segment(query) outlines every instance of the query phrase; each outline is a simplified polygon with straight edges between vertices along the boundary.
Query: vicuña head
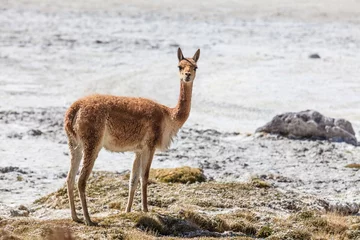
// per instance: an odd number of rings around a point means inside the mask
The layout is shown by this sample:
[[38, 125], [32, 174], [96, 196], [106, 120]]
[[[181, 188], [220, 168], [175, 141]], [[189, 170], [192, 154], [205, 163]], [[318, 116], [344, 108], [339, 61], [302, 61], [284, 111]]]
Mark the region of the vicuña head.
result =
[[200, 50], [199, 48], [195, 54], [194, 54], [193, 58], [184, 58], [184, 57], [180, 48], [178, 48], [178, 58], [179, 62], [178, 66], [180, 73], [180, 77], [181, 81], [190, 82], [191, 82], [195, 79], [197, 67], [197, 62], [199, 58], [200, 54]]
[[192, 58], [184, 58], [180, 47], [178, 53], [180, 76], [180, 95], [176, 107], [170, 108], [148, 99], [103, 95], [91, 95], [78, 100], [72, 104], [65, 114], [65, 130], [67, 135], [71, 158], [71, 163], [67, 178], [67, 185], [72, 219], [77, 222], [81, 221], [77, 216], [75, 209], [74, 196], [73, 192], [76, 174], [79, 168], [81, 159], [84, 159], [78, 182], [78, 188], [86, 225], [96, 225], [91, 221], [88, 211], [85, 193], [86, 184], [99, 152], [103, 148], [115, 152], [131, 151], [135, 153], [135, 157], [129, 182], [129, 194], [126, 212], [130, 212], [136, 188], [141, 179], [142, 205], [143, 211], [148, 211], [147, 202], [147, 186], [150, 168], [155, 150], [166, 150], [169, 146], [172, 139], [187, 119], [190, 113], [193, 82], [196, 74], [197, 64], [200, 54], [199, 49]]

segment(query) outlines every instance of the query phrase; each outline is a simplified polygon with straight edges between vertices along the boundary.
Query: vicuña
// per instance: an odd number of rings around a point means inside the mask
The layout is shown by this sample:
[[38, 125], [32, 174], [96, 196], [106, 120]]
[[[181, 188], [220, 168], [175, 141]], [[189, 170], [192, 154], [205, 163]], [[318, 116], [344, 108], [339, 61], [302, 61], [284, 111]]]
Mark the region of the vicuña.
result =
[[149, 99], [106, 95], [93, 95], [82, 98], [73, 103], [65, 114], [65, 130], [67, 135], [71, 158], [71, 164], [67, 179], [67, 187], [72, 219], [77, 222], [81, 222], [76, 213], [74, 199], [74, 187], [75, 179], [82, 157], [83, 163], [78, 182], [78, 189], [86, 225], [97, 225], [90, 220], [85, 193], [86, 184], [99, 152], [102, 148], [114, 152], [132, 151], [136, 154], [129, 182], [129, 194], [126, 212], [130, 212], [136, 188], [141, 178], [142, 210], [148, 212], [147, 199], [147, 187], [150, 168], [155, 150], [166, 150], [169, 146], [172, 139], [188, 118], [190, 112], [193, 83], [196, 75], [197, 64], [200, 54], [200, 48], [192, 58], [184, 58], [180, 47], [178, 53], [178, 66], [180, 74], [180, 95], [176, 107], [170, 108]]

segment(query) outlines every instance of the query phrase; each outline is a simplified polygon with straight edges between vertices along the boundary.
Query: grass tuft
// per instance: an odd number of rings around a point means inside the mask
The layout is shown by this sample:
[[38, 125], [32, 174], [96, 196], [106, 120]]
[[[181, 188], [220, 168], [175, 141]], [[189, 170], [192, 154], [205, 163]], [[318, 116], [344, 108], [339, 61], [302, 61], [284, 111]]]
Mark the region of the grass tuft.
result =
[[109, 208], [114, 209], [121, 210], [121, 202], [113, 202], [109, 203]]
[[231, 223], [229, 229], [232, 231], [237, 232], [241, 232], [247, 235], [255, 236], [257, 234], [257, 230], [255, 226], [251, 223], [243, 220], [239, 220]]
[[273, 232], [272, 228], [271, 228], [268, 226], [263, 226], [263, 228], [262, 226], [256, 235], [259, 238], [265, 238], [270, 236]]
[[315, 216], [316, 215], [314, 211], [301, 211], [303, 212], [299, 212], [296, 216], [295, 218], [299, 220], [306, 220], [314, 218]]
[[346, 221], [346, 217], [334, 214], [329, 214], [321, 215], [315, 211], [304, 211], [298, 213], [293, 217], [291, 217], [294, 223], [300, 223], [304, 226], [306, 226], [307, 230], [313, 234], [313, 239], [315, 235], [317, 239], [322, 239], [327, 237], [325, 236], [332, 236], [336, 235], [336, 237], [342, 239], [346, 235], [346, 231], [349, 229], [349, 225]]
[[312, 235], [311, 234], [307, 229], [294, 229], [296, 230], [291, 230], [286, 233], [281, 239], [288, 240], [311, 240]]
[[191, 168], [186, 166], [184, 167], [177, 168], [161, 169], [151, 169], [150, 174], [150, 178], [156, 178], [154, 179], [161, 181], [159, 182], [172, 183], [186, 183], [205, 182], [206, 180], [204, 173], [203, 175], [203, 170], [198, 168]]
[[348, 168], [351, 168], [360, 169], [360, 164], [354, 163], [350, 164], [349, 164], [344, 167]]
[[207, 230], [211, 232], [223, 232], [230, 229], [230, 228], [226, 222], [222, 219], [216, 216], [212, 218], [202, 215], [193, 211], [192, 211], [187, 210], [182, 212], [183, 217], [188, 221], [189, 221], [196, 225], [200, 228], [204, 230]]
[[167, 234], [168, 231], [167, 230], [166, 225], [162, 222], [160, 218], [159, 218], [155, 215], [142, 215], [144, 216], [140, 216], [136, 221], [136, 225], [135, 226], [146, 231], [150, 231], [155, 233], [156, 234]]
[[271, 186], [270, 184], [264, 181], [259, 178], [252, 178], [251, 182], [253, 186], [254, 186], [258, 188], [270, 188]]
[[74, 240], [74, 239], [69, 229], [67, 228], [62, 228], [56, 227], [58, 228], [50, 228], [46, 229], [46, 238], [44, 239], [51, 240]]
[[348, 231], [347, 234], [347, 238], [350, 239], [355, 239], [353, 240], [357, 239], [356, 240], [360, 239], [360, 230], [351, 230], [353, 231]]
[[19, 238], [13, 235], [9, 232], [4, 230], [1, 230], [0, 233], [0, 239], [3, 240], [19, 240], [22, 238]]

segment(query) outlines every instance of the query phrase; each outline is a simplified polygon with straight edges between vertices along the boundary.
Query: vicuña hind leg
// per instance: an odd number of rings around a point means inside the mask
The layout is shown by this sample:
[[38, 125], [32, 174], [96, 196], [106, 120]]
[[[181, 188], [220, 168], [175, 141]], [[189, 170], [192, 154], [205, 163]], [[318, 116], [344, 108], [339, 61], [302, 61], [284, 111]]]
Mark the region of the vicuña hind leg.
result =
[[77, 172], [79, 168], [80, 163], [82, 156], [82, 150], [81, 146], [77, 144], [75, 140], [70, 137], [69, 138], [69, 146], [71, 158], [71, 165], [68, 173], [67, 180], [67, 185], [68, 195], [70, 206], [72, 219], [76, 222], [81, 222], [81, 221], [77, 216], [75, 208], [74, 197], [74, 185]]
[[141, 163], [141, 182], [142, 202], [142, 209], [144, 212], [148, 212], [147, 201], [147, 190], [149, 174], [150, 169], [154, 153], [154, 150], [152, 149], [148, 150], [147, 150], [142, 154]]
[[79, 193], [83, 210], [84, 217], [85, 219], [85, 223], [90, 226], [95, 226], [98, 224], [96, 223], [91, 221], [89, 214], [87, 205], [85, 192], [86, 188], [86, 183], [88, 179], [94, 165], [96, 159], [100, 150], [100, 147], [92, 146], [87, 146], [84, 150], [84, 157], [82, 169], [80, 173], [80, 176], [78, 181], [78, 185]]
[[130, 212], [131, 210], [132, 205], [134, 197], [135, 192], [139, 181], [140, 173], [140, 165], [141, 155], [140, 153], [136, 153], [136, 156], [134, 161], [129, 181], [129, 194], [128, 201], [127, 205], [126, 212]]

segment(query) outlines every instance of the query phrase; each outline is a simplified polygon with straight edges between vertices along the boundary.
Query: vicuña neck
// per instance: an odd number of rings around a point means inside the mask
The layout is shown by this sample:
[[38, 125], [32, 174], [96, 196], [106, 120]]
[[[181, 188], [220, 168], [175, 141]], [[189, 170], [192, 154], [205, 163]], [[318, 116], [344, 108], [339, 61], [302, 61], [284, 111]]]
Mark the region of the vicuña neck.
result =
[[192, 82], [188, 83], [181, 81], [180, 90], [180, 94], [178, 102], [175, 108], [173, 108], [173, 118], [174, 120], [178, 125], [180, 127], [184, 124], [188, 117], [190, 112], [191, 106], [192, 88], [193, 84]]

